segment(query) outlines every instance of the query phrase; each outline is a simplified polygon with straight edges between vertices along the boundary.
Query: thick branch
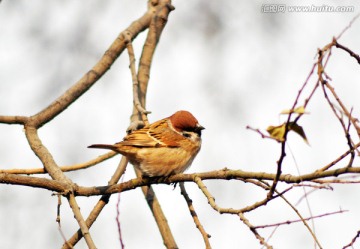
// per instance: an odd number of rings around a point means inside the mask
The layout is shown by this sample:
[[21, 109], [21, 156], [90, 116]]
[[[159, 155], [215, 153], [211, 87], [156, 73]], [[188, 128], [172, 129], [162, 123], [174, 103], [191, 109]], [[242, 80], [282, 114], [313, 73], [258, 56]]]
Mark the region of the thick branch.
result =
[[37, 157], [39, 158], [47, 172], [52, 178], [52, 179], [60, 181], [69, 185], [70, 189], [72, 185], [72, 181], [67, 177], [64, 174], [55, 162], [51, 154], [48, 150], [42, 143], [38, 135], [37, 129], [33, 127], [27, 126], [25, 126], [25, 133], [29, 144], [31, 148]]
[[[167, 22], [169, 13], [175, 8], [171, 4], [171, 0], [159, 0], [156, 6], [154, 6], [153, 10], [155, 13], [151, 21], [148, 34], [144, 44], [142, 53], [140, 59], [138, 72], [137, 76], [139, 85], [138, 94], [141, 106], [145, 109], [146, 103], [146, 96], [148, 84], [150, 76], [150, 71], [151, 65], [156, 47], [158, 43], [162, 32]], [[133, 108], [132, 122], [135, 116], [146, 123], [147, 119], [144, 120], [144, 118], [138, 110], [135, 105]]]
[[0, 123], [11, 124], [25, 124], [27, 122], [28, 118], [29, 117], [21, 116], [0, 116]]
[[5, 173], [0, 173], [0, 183], [16, 185], [26, 186], [45, 189], [52, 191], [54, 191], [59, 193], [63, 193], [67, 188], [67, 184], [64, 183], [60, 181], [43, 178], [27, 176]]
[[[119, 35], [111, 45], [99, 61], [95, 64], [93, 68], [86, 73], [82, 78], [52, 103], [42, 111], [31, 117], [32, 120], [31, 123], [34, 127], [40, 127], [45, 124], [51, 120], [63, 111], [73, 103], [77, 99], [83, 94], [100, 78], [104, 75], [106, 71], [110, 69], [111, 66], [118, 57], [123, 51], [126, 47], [126, 41], [124, 38], [123, 33], [120, 33]], [[142, 17], [135, 21], [124, 31], [130, 34], [131, 40], [135, 38], [139, 33], [145, 30], [149, 26], [152, 15], [151, 11], [147, 11]]]
[[[261, 172], [250, 172], [239, 170], [222, 169], [222, 170], [211, 171], [202, 173], [188, 174], [179, 174], [171, 176], [165, 179], [153, 178], [138, 178], [129, 180], [129, 181], [118, 184], [114, 184], [107, 186], [98, 186], [90, 187], [76, 186], [75, 193], [78, 196], [108, 195], [120, 192], [128, 191], [143, 186], [147, 186], [153, 184], [168, 184], [180, 182], [194, 182], [197, 177], [202, 180], [209, 180], [213, 179], [224, 180], [246, 180], [250, 179], [261, 180], [268, 180], [273, 181], [277, 174]], [[321, 172], [317, 172], [301, 175], [296, 175], [284, 174], [279, 176], [279, 181], [289, 183], [298, 183], [308, 181], [316, 182], [319, 180], [329, 177], [335, 177], [346, 174], [360, 174], [360, 167], [345, 167], [337, 169]], [[23, 176], [17, 180], [13, 180], [16, 178], [8, 177], [12, 174], [0, 174], [0, 182], [2, 183], [38, 187], [42, 188], [43, 184], [36, 181], [38, 179], [45, 179], [41, 178], [27, 176]], [[49, 186], [45, 189], [56, 191], [59, 189]], [[29, 182], [26, 178], [33, 179]]]

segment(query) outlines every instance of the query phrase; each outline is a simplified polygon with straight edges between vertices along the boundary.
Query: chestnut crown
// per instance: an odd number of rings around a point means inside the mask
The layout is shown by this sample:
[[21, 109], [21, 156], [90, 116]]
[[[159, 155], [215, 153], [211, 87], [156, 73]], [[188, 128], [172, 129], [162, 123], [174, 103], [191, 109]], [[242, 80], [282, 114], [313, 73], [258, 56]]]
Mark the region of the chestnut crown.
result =
[[205, 129], [204, 127], [200, 125], [198, 121], [191, 113], [187, 111], [181, 110], [182, 111], [178, 111], [171, 116], [169, 118], [175, 130], [179, 131], [180, 132], [185, 131], [194, 132], [200, 135], [201, 135], [201, 130]]

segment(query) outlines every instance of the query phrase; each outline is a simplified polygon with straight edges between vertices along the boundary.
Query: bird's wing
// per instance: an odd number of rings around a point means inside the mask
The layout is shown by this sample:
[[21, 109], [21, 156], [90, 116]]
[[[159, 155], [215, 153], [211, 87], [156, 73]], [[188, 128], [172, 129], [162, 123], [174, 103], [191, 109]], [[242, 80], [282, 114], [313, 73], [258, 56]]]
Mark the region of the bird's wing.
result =
[[143, 147], [179, 147], [178, 139], [183, 139], [182, 136], [168, 127], [167, 119], [162, 119], [150, 125], [138, 130], [134, 131], [125, 137], [123, 141], [117, 144], [130, 146]]

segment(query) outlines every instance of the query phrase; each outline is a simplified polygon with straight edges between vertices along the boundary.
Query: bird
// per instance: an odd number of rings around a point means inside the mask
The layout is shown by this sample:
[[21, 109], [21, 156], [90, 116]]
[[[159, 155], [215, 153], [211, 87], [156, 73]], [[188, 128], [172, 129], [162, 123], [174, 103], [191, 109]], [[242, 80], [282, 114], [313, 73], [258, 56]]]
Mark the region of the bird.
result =
[[94, 144], [87, 147], [92, 148], [109, 149], [121, 154], [127, 158], [129, 162], [139, 169], [144, 177], [168, 177], [172, 175], [184, 172], [189, 167], [200, 150], [201, 146], [201, 133], [205, 128], [199, 124], [198, 120], [188, 111], [181, 110], [168, 117], [155, 122], [137, 130], [132, 131], [123, 138], [123, 141], [113, 144]]

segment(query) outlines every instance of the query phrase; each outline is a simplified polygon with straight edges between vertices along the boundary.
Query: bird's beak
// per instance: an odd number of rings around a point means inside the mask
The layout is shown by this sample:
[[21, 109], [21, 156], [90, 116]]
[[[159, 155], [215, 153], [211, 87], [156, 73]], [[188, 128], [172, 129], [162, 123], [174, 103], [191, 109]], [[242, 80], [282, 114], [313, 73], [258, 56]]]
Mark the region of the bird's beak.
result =
[[205, 129], [205, 127], [204, 127], [199, 124], [197, 124], [196, 129], [200, 131]]

